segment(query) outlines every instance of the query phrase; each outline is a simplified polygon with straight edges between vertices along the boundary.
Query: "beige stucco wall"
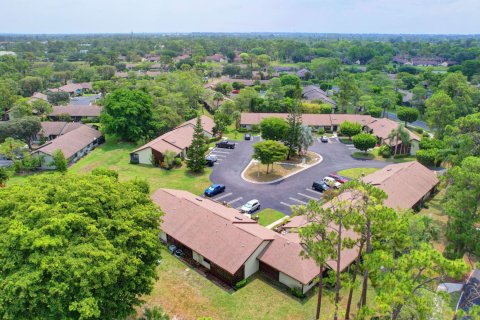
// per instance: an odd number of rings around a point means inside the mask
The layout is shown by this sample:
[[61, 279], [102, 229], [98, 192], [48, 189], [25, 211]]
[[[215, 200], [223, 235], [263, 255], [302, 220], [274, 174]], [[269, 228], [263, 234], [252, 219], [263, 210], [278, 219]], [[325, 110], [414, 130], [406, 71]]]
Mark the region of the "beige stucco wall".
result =
[[247, 278], [255, 273], [259, 270], [259, 261], [257, 258], [260, 253], [262, 253], [265, 248], [268, 244], [270, 242], [266, 241], [263, 241], [262, 243], [247, 260], [244, 265], [245, 274], [244, 277]]
[[309, 285], [304, 285], [303, 288], [303, 292], [304, 294], [308, 292], [308, 291], [318, 283], [318, 281], [314, 280], [316, 281], [311, 281], [313, 282]]
[[412, 140], [411, 143], [410, 149], [410, 153], [411, 155], [415, 155], [418, 150], [420, 149], [419, 146], [419, 142], [415, 140]]
[[302, 288], [302, 283], [281, 272], [279, 272], [279, 282], [286, 285], [291, 288], [296, 287], [300, 289]]
[[159, 235], [159, 237], [162, 241], [167, 242], [167, 236], [165, 232], [161, 231]]
[[208, 269], [212, 268], [211, 267], [210, 264], [204, 261], [204, 257], [196, 252], [192, 250], [192, 255], [194, 260], [198, 262], [200, 264]]
[[149, 164], [153, 163], [151, 161], [152, 152], [151, 148], [147, 148], [136, 152], [138, 154], [139, 158], [139, 163], [142, 164]]

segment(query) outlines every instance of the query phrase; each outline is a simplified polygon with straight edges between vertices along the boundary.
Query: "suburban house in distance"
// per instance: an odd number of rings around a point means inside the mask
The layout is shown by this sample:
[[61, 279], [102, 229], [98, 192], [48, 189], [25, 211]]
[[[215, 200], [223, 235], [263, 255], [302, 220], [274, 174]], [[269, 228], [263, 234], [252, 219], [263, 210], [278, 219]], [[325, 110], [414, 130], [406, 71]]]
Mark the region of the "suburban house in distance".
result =
[[48, 116], [48, 118], [54, 121], [57, 120], [63, 116], [67, 115], [71, 117], [72, 121], [77, 122], [81, 121], [82, 118], [93, 119], [98, 118], [100, 115], [103, 107], [94, 105], [88, 106], [80, 106], [68, 105], [66, 106], [53, 106], [53, 110]]
[[[399, 122], [384, 118], [375, 118], [369, 115], [349, 114], [302, 114], [302, 123], [311, 127], [315, 130], [323, 129], [327, 131], [337, 131], [342, 123], [346, 121], [360, 124], [363, 128], [363, 130], [376, 136], [380, 144], [384, 144], [390, 146], [393, 150], [397, 145], [397, 154], [406, 154], [415, 155], [419, 149], [419, 145], [421, 138], [406, 128], [410, 136], [410, 140], [408, 144], [403, 144], [402, 141], [390, 141], [389, 136], [391, 132], [400, 126]], [[241, 113], [240, 124], [241, 128], [252, 129], [252, 125], [259, 125], [263, 119], [271, 117], [281, 118], [286, 120], [288, 117], [288, 113]]]
[[48, 121], [46, 122], [41, 122], [41, 129], [34, 139], [37, 143], [41, 141], [50, 141], [57, 138], [59, 136], [60, 136], [85, 125], [77, 122], [68, 122], [54, 121], [50, 122]]
[[48, 142], [41, 146], [36, 150], [32, 152], [32, 156], [38, 156], [42, 157], [42, 163], [39, 169], [56, 169], [52, 164], [52, 156], [54, 152], [58, 150], [62, 151], [69, 164], [72, 164], [87, 154], [97, 146], [104, 142], [104, 139], [101, 133], [87, 125], [81, 125], [81, 126], [55, 139]]
[[44, 102], [48, 102], [48, 98], [46, 94], [38, 92], [36, 92], [30, 97], [30, 101], [41, 100], [46, 101]]
[[336, 104], [337, 105], [335, 101], [329, 97], [327, 93], [318, 87], [313, 85], [308, 85], [310, 86], [305, 86], [302, 91], [302, 95], [303, 99], [310, 101], [312, 101], [317, 100], [323, 102], [321, 103], [329, 104], [336, 108]]
[[416, 209], [420, 208], [424, 201], [432, 195], [439, 181], [436, 173], [416, 161], [388, 165], [382, 169], [364, 177], [361, 180], [383, 190], [389, 196], [385, 201], [385, 205], [395, 209]]
[[[323, 129], [327, 131], [336, 131], [341, 124], [346, 121], [358, 123], [364, 126], [376, 119], [368, 115], [342, 114], [302, 114], [302, 123], [309, 126], [314, 130]], [[240, 125], [242, 128], [251, 129], [253, 125], [259, 125], [264, 118], [275, 117], [285, 119], [289, 118], [287, 113], [241, 113]]]
[[386, 118], [378, 118], [369, 123], [365, 127], [365, 131], [374, 134], [379, 140], [379, 142], [389, 146], [392, 148], [392, 152], [393, 154], [393, 149], [397, 148], [397, 154], [406, 154], [415, 155], [419, 149], [419, 145], [421, 138], [406, 128], [405, 130], [409, 132], [410, 140], [408, 144], [404, 144], [401, 140], [397, 141], [397, 139], [390, 139], [389, 136], [392, 131], [397, 129], [401, 125], [397, 122]]
[[68, 84], [63, 86], [55, 89], [49, 89], [49, 91], [54, 92], [66, 92], [70, 94], [72, 96], [83, 95], [84, 93], [91, 92], [92, 90], [92, 84], [90, 83], [70, 83]]
[[[255, 221], [241, 214], [238, 210], [227, 207], [213, 200], [197, 196], [186, 191], [166, 189], [159, 189], [150, 197], [164, 212], [160, 236], [164, 242], [178, 246], [184, 252], [186, 260], [196, 265], [206, 273], [212, 275], [231, 286], [259, 271], [290, 288], [296, 288], [305, 293], [315, 285], [317, 277], [320, 273], [320, 269], [312, 259], [301, 257], [300, 253], [303, 249], [300, 238], [296, 235], [285, 235], [275, 232], [260, 225]], [[342, 251], [342, 264], [341, 269], [345, 270], [350, 264], [354, 262], [358, 252], [356, 248]], [[329, 261], [327, 265], [331, 268], [336, 268], [335, 261]]]
[[[160, 164], [163, 160], [163, 156], [166, 151], [173, 151], [178, 156], [186, 157], [186, 152], [193, 139], [193, 134], [197, 119], [195, 118], [184, 123], [172, 130], [160, 136], [130, 153], [130, 163], [139, 164]], [[201, 121], [205, 136], [209, 138], [213, 137], [213, 128], [215, 125], [213, 119], [203, 115], [201, 117]]]

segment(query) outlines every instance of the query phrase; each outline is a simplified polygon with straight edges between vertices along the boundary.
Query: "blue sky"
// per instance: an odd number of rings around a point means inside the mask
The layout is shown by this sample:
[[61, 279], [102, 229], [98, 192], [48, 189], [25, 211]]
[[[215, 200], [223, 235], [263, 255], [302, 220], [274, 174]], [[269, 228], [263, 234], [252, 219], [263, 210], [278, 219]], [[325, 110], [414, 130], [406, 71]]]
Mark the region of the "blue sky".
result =
[[0, 33], [92, 33], [167, 32], [307, 32], [330, 33], [383, 33], [444, 34], [480, 34], [480, 0], [238, 0], [203, 1], [197, 0], [93, 0], [67, 1], [63, 0], [0, 0]]

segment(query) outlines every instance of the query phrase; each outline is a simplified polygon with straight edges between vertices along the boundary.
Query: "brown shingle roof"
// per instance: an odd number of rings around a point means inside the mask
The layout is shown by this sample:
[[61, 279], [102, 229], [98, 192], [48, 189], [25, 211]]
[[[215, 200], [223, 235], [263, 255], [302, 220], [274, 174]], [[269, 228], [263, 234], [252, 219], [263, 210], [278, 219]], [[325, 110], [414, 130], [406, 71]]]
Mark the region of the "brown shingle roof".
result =
[[198, 253], [228, 272], [233, 274], [238, 270], [263, 242], [274, 238], [274, 232], [260, 226], [254, 221], [241, 214], [236, 210], [224, 206], [209, 199], [201, 198], [185, 191], [166, 189], [159, 189], [150, 197], [165, 213], [161, 227], [164, 232]]
[[427, 168], [418, 162], [414, 161], [410, 162], [389, 165], [361, 179], [365, 182], [371, 184], [381, 189], [387, 193], [388, 197], [385, 201], [385, 205], [395, 209], [410, 209], [426, 195], [431, 189], [437, 185], [439, 181], [435, 172]]
[[[375, 119], [371, 122], [366, 125], [371, 130], [372, 130], [374, 135], [384, 140], [386, 144], [390, 144], [388, 138], [390, 133], [398, 128], [400, 124], [392, 120], [385, 118], [378, 118], [380, 119]], [[415, 134], [409, 130], [404, 129], [408, 131], [411, 140], [420, 141], [420, 138]], [[392, 145], [396, 145], [394, 142]], [[401, 141], [398, 142], [401, 143]]]
[[[194, 128], [196, 124], [196, 118], [195, 118], [182, 124], [176, 128], [162, 135], [142, 146], [132, 152], [136, 152], [147, 148], [151, 148], [159, 152], [163, 153], [166, 151], [172, 151], [178, 153], [190, 145], [193, 139]], [[214, 123], [212, 119], [206, 116], [202, 115], [201, 117], [202, 125], [205, 131], [211, 134], [213, 129]]]
[[100, 138], [102, 135], [100, 132], [88, 126], [84, 125], [69, 132], [43, 145], [32, 153], [44, 153], [50, 155], [52, 155], [54, 151], [58, 150], [62, 151], [66, 159], [70, 158], [76, 153], [80, 151], [86, 147], [96, 139]]
[[49, 121], [45, 122], [41, 122], [41, 126], [40, 135], [47, 137], [53, 135], [57, 136], [65, 134], [80, 127], [85, 125], [80, 123], [74, 122], [68, 122], [52, 121]]
[[92, 85], [89, 83], [72, 83], [68, 84], [58, 88], [60, 91], [72, 93], [78, 90], [87, 89], [92, 89]]
[[101, 106], [91, 105], [93, 106], [77, 106], [70, 105], [66, 106], [53, 106], [52, 114], [51, 112], [48, 116], [58, 116], [63, 114], [67, 114], [73, 117], [96, 117], [100, 116], [100, 115], [102, 108]]
[[31, 97], [31, 100], [43, 100], [47, 102], [48, 102], [48, 98], [47, 95], [39, 92], [35, 92]]
[[304, 87], [302, 91], [302, 96], [307, 100], [320, 100], [325, 103], [332, 104], [330, 105], [336, 106], [336, 102], [329, 97], [326, 93], [326, 92], [322, 90], [318, 87], [313, 85], [309, 85], [309, 86]]
[[[368, 115], [340, 114], [302, 114], [302, 123], [306, 125], [313, 126], [326, 126], [339, 125], [345, 121], [355, 122], [360, 124], [365, 125], [376, 119]], [[273, 117], [287, 119], [288, 115], [287, 113], [241, 113], [241, 124], [259, 124], [264, 118]]]

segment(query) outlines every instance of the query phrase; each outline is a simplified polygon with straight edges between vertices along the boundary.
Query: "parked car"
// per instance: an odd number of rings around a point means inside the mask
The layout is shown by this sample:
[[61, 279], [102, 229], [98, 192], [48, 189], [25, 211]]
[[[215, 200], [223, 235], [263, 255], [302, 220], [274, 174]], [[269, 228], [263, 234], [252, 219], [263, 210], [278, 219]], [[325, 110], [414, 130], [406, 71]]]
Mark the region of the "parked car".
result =
[[330, 188], [325, 182], [321, 181], [317, 182], [316, 180], [312, 185], [312, 189], [321, 192], [323, 192], [329, 189]]
[[234, 149], [235, 147], [235, 143], [227, 140], [226, 140], [216, 143], [216, 147], [219, 148]]
[[247, 140], [251, 140], [251, 135], [248, 133], [244, 135], [244, 139]]
[[239, 209], [243, 213], [251, 214], [256, 211], [260, 209], [260, 204], [258, 200], [254, 199], [249, 201]]
[[218, 160], [216, 156], [212, 155], [210, 155], [205, 158], [206, 164], [209, 168], [210, 167], [214, 166], [214, 163]]
[[344, 183], [345, 183], [350, 180], [349, 179], [339, 175], [335, 173], [331, 173], [333, 174], [329, 174], [329, 178], [330, 177], [334, 179], [338, 182], [343, 184]]
[[330, 177], [325, 177], [323, 178], [323, 182], [324, 182], [331, 187], [339, 188], [341, 187], [341, 183], [336, 181], [334, 178]]
[[212, 197], [225, 191], [225, 186], [221, 184], [214, 184], [207, 188], [204, 193], [206, 195], [204, 196]]
[[327, 136], [322, 136], [321, 138], [321, 142], [324, 143], [328, 143], [329, 140]]

